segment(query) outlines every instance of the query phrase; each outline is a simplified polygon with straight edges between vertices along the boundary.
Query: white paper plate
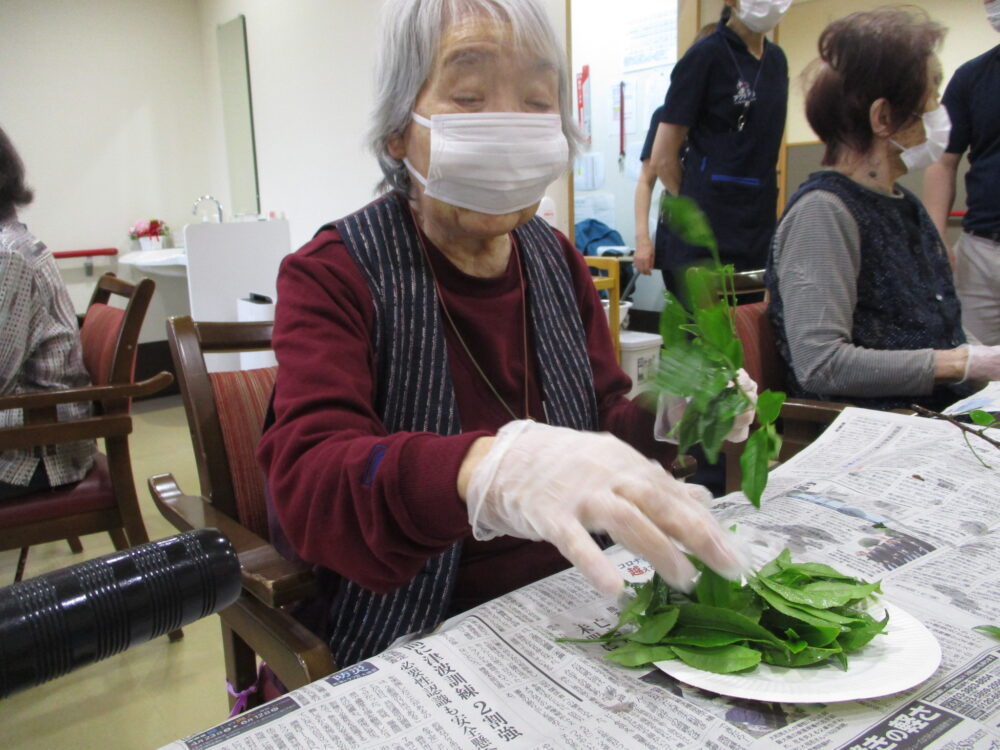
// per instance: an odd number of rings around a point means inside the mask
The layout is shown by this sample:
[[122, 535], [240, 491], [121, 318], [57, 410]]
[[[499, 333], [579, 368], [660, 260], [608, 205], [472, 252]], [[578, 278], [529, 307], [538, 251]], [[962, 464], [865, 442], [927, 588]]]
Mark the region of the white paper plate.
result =
[[905, 690], [921, 683], [935, 672], [941, 660], [940, 646], [934, 635], [916, 619], [896, 606], [881, 601], [890, 618], [885, 633], [878, 636], [861, 650], [848, 655], [848, 671], [843, 671], [839, 665], [830, 663], [815, 667], [797, 668], [782, 668], [761, 663], [751, 672], [740, 674], [716, 674], [691, 667], [678, 660], [656, 662], [655, 666], [676, 679], [697, 688], [728, 696], [761, 701], [793, 703], [828, 703], [876, 698]]

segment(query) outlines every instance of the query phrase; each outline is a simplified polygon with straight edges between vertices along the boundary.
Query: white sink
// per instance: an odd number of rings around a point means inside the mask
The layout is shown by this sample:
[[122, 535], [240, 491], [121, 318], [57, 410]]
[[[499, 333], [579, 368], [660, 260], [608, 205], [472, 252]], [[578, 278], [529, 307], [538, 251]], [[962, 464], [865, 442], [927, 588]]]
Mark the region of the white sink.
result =
[[120, 264], [132, 265], [141, 270], [166, 276], [185, 277], [187, 273], [188, 260], [185, 247], [154, 250], [140, 250], [117, 256]]

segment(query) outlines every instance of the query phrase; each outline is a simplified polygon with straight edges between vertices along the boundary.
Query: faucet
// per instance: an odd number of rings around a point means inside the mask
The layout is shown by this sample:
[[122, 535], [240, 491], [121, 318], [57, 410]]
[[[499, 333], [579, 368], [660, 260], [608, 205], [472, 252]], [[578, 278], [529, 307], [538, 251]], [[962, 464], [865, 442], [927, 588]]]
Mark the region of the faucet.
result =
[[[210, 195], [203, 195], [194, 202], [192, 209], [192, 214], [197, 216], [199, 213], [199, 207], [202, 202], [207, 201], [212, 201], [216, 206], [217, 220], [221, 224], [223, 220], [223, 209], [221, 203], [217, 199]], [[203, 217], [203, 221], [207, 221], [207, 217]]]

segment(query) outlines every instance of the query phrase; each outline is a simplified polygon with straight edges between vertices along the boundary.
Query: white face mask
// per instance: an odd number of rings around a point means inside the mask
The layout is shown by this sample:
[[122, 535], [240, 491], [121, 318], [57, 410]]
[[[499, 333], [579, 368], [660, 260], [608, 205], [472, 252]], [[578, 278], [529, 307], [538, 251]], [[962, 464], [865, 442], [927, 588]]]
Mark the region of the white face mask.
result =
[[996, 31], [1000, 32], [1000, 0], [993, 0], [985, 4], [986, 11], [989, 22]]
[[944, 153], [949, 141], [951, 128], [951, 121], [947, 111], [943, 105], [939, 105], [937, 108], [921, 115], [926, 136], [926, 140], [918, 145], [906, 148], [893, 141], [889, 141], [902, 150], [900, 156], [909, 171], [926, 168], [940, 160]]
[[776, 26], [792, 4], [792, 0], [740, 0], [738, 10], [734, 11], [737, 17], [752, 31], [763, 34], [769, 32]]
[[429, 120], [413, 112], [413, 120], [431, 130], [428, 176], [420, 175], [407, 158], [403, 160], [410, 173], [423, 185], [427, 195], [448, 204], [486, 214], [497, 215], [515, 212], [538, 203], [544, 195], [545, 189], [565, 171], [568, 165], [568, 144], [562, 129], [561, 117], [557, 114], [495, 112], [491, 113], [434, 114]]

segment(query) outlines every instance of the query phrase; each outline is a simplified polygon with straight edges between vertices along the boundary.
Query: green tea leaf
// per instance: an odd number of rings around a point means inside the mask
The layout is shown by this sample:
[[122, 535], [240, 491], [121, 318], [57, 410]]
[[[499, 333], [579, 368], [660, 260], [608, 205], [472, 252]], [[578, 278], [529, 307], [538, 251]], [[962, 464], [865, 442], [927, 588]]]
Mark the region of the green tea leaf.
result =
[[765, 649], [762, 654], [762, 661], [768, 664], [785, 667], [799, 667], [810, 666], [827, 660], [843, 650], [838, 646], [829, 648], [808, 647], [796, 652], [788, 650]]
[[773, 559], [760, 568], [757, 574], [758, 577], [773, 577], [792, 564], [791, 559], [791, 553], [786, 547]]
[[686, 343], [662, 350], [655, 381], [658, 388], [665, 392], [682, 396], [689, 396], [699, 391], [716, 373], [717, 367], [700, 347]]
[[[792, 572], [810, 578], [818, 578], [836, 580], [855, 581], [853, 577], [841, 573], [830, 566], [819, 563], [792, 563], [789, 555], [785, 556], [779, 555], [774, 561], [782, 571]], [[758, 575], [764, 575], [763, 567]]]
[[664, 645], [654, 646], [630, 642], [609, 652], [605, 657], [627, 667], [639, 667], [659, 661], [672, 660], [676, 657], [672, 647]]
[[725, 608], [730, 606], [736, 584], [720, 575], [699, 561], [694, 560], [695, 567], [701, 572], [695, 587], [694, 595], [697, 602], [701, 604]]
[[843, 652], [847, 653], [855, 651], [866, 645], [877, 635], [884, 632], [889, 620], [889, 615], [887, 612], [883, 619], [879, 621], [866, 614], [859, 620], [850, 624], [847, 629], [841, 633], [837, 640]]
[[973, 629], [981, 632], [986, 635], [995, 639], [1000, 640], [1000, 627], [992, 625], [981, 625], [979, 626], [975, 626]]
[[716, 264], [720, 265], [716, 241], [710, 226], [705, 216], [695, 201], [685, 196], [673, 196], [665, 191], [661, 195], [659, 211], [659, 218], [672, 232], [685, 242], [689, 244], [709, 249]]
[[640, 627], [637, 631], [627, 636], [627, 640], [650, 645], [655, 644], [662, 640], [677, 622], [679, 611], [677, 607], [671, 607], [655, 614], [641, 616], [638, 621]]
[[[826, 616], [817, 616], [806, 608], [792, 604], [786, 600], [779, 594], [773, 591], [765, 585], [766, 579], [752, 578], [748, 580], [748, 585], [772, 607], [779, 612], [794, 620], [800, 621], [817, 628], [828, 628], [832, 626], [838, 626], [842, 623], [834, 622]], [[849, 618], [839, 618], [849, 622]]]
[[774, 423], [780, 414], [781, 408], [785, 401], [786, 395], [782, 392], [777, 392], [766, 389], [758, 395], [756, 410], [758, 421], [764, 426], [769, 425]]
[[849, 603], [861, 600], [878, 591], [879, 583], [870, 584], [862, 582], [853, 584], [841, 581], [819, 581], [799, 587], [785, 586], [771, 578], [762, 580], [770, 588], [781, 595], [791, 603], [826, 609], [843, 606]]
[[745, 642], [742, 637], [734, 633], [690, 627], [675, 628], [663, 641], [670, 645], [674, 645], [706, 647], [715, 647]]
[[995, 417], [991, 414], [982, 410], [974, 410], [967, 413], [974, 424], [981, 426], [993, 426], [997, 421]]
[[688, 627], [698, 627], [710, 630], [716, 630], [739, 635], [746, 640], [763, 642], [779, 648], [783, 647], [783, 642], [775, 635], [757, 623], [738, 613], [728, 609], [706, 605], [693, 603], [681, 605], [677, 622], [679, 626]]
[[734, 340], [732, 320], [729, 313], [728, 307], [723, 301], [695, 310], [694, 318], [702, 339], [705, 344], [716, 349], [719, 354], [723, 356], [727, 354], [730, 343]]
[[660, 334], [663, 340], [662, 345], [665, 349], [688, 346], [688, 336], [682, 328], [688, 321], [687, 311], [673, 293], [667, 291], [665, 304], [660, 314], [659, 324]]
[[[786, 633], [790, 630], [796, 634], [798, 640], [804, 641], [809, 647], [825, 647], [834, 642], [841, 635], [841, 628], [837, 625], [817, 620], [815, 624], [803, 621], [800, 612], [798, 617], [791, 617], [773, 608], [765, 611], [761, 619], [761, 624], [773, 631]], [[796, 639], [791, 639], [785, 643], [791, 649], [791, 642]]]
[[748, 439], [740, 456], [741, 480], [741, 490], [755, 507], [759, 508], [762, 494], [767, 480], [769, 453], [769, 444], [767, 432], [758, 429]]
[[671, 647], [678, 658], [688, 665], [705, 671], [722, 674], [746, 671], [754, 668], [760, 663], [762, 656], [760, 651], [736, 644], [732, 645], [710, 648], [702, 648], [682, 646], [675, 646]]

